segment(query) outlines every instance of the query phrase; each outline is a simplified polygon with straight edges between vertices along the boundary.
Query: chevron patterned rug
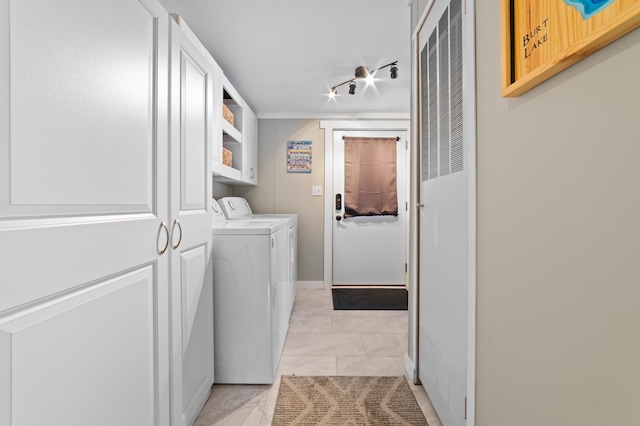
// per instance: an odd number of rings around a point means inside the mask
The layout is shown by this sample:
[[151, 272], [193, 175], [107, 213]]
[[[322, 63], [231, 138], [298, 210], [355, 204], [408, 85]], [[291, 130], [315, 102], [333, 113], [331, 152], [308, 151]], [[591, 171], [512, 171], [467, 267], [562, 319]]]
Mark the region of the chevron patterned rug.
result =
[[282, 376], [272, 424], [276, 426], [293, 425], [391, 425], [428, 426], [425, 418], [404, 376], [393, 377], [319, 376]]

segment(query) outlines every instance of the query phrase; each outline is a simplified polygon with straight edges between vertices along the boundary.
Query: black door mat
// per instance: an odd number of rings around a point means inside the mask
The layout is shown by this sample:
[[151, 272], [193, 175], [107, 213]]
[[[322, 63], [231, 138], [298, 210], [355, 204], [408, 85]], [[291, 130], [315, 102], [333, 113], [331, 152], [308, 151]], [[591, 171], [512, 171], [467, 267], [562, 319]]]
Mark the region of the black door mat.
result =
[[408, 293], [406, 288], [339, 288], [333, 287], [332, 294], [334, 310], [408, 310]]

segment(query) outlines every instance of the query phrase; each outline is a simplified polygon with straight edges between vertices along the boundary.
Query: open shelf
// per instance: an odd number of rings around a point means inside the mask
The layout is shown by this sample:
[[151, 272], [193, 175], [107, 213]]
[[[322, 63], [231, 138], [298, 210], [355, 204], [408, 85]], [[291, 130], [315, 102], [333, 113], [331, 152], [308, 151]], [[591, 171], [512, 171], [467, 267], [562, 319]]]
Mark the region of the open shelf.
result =
[[240, 170], [221, 164], [213, 163], [213, 172], [216, 181], [227, 182], [237, 182], [241, 181], [242, 177], [242, 173]]
[[242, 135], [240, 131], [225, 120], [223, 118], [222, 120], [223, 143], [230, 142], [242, 143]]

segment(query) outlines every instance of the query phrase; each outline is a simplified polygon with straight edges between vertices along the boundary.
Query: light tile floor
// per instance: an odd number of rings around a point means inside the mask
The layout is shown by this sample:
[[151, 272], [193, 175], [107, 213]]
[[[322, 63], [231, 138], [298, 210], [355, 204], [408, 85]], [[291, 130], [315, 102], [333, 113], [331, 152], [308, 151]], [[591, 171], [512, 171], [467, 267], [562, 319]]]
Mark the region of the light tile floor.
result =
[[[291, 317], [290, 324], [276, 379], [273, 385], [213, 385], [211, 396], [196, 421], [195, 426], [227, 425], [232, 426], [266, 426], [271, 424], [281, 375], [403, 375], [404, 356], [407, 349], [408, 311], [333, 311], [330, 289], [299, 289]], [[438, 416], [422, 386], [409, 384], [430, 426], [441, 426]]]

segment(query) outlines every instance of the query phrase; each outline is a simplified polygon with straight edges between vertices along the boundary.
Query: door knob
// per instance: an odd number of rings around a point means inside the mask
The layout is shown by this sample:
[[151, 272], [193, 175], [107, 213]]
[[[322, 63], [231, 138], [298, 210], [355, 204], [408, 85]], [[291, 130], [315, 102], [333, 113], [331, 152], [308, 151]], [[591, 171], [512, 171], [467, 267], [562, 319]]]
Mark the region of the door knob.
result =
[[337, 221], [341, 221], [342, 220], [342, 216], [341, 215], [337, 215], [336, 218]]

